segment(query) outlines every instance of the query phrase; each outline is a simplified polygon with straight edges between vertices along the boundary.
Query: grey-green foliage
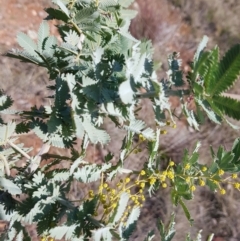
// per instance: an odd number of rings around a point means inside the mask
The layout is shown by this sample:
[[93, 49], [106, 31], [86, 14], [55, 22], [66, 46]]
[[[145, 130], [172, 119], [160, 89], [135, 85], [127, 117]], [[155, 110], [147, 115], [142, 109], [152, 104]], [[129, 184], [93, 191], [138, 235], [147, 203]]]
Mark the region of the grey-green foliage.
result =
[[[55, 83], [52, 87], [55, 91], [53, 104], [40, 109], [36, 109], [23, 113], [28, 121], [29, 127], [45, 142], [58, 147], [71, 146], [76, 137], [82, 138], [85, 134], [91, 142], [105, 144], [110, 140], [108, 134], [99, 128], [105, 117], [109, 116], [117, 123], [123, 120], [127, 123], [135, 117], [128, 105], [131, 104], [132, 110], [137, 103], [137, 96], [141, 87], [148, 92], [156, 91], [154, 85], [161, 87], [154, 76], [151, 47], [148, 47], [149, 43], [142, 43], [132, 37], [128, 31], [130, 21], [135, 11], [125, 9], [126, 2], [111, 1], [101, 1], [97, 8], [93, 1], [76, 3], [72, 8], [68, 9], [68, 5], [60, 1], [53, 1], [61, 9], [47, 9], [49, 15], [46, 19], [60, 18], [64, 13], [69, 23], [74, 23], [73, 27], [69, 24], [58, 26], [63, 42], [60, 46], [54, 37], [49, 35], [49, 30], [46, 20], [41, 24], [38, 33], [38, 40], [37, 44], [22, 32], [18, 36], [18, 42], [25, 51], [14, 50], [6, 55], [15, 57], [27, 62], [31, 62], [47, 68], [51, 78], [55, 78]], [[145, 136], [152, 139], [153, 135], [149, 129]], [[28, 119], [33, 117], [38, 117], [33, 121]], [[160, 106], [160, 112], [165, 110]], [[160, 102], [154, 98], [153, 102]], [[60, 14], [56, 16], [56, 11]], [[66, 103], [70, 101], [71, 105]]]
[[[102, 239], [109, 241], [114, 237], [119, 240], [129, 240], [140, 214], [140, 207], [131, 208], [125, 223], [122, 219], [130, 200], [130, 195], [124, 191], [116, 202], [116, 208], [110, 214], [109, 223], [104, 223], [95, 213], [99, 206], [100, 194], [96, 194], [93, 199], [71, 200], [68, 196], [73, 180], [87, 187], [93, 183], [111, 182], [120, 175], [139, 173], [139, 170], [130, 170], [125, 167], [125, 162], [135, 148], [134, 136], [140, 136], [147, 142], [148, 156], [144, 167], [148, 176], [158, 175], [161, 157], [159, 153], [160, 137], [161, 131], [171, 122], [175, 125], [174, 114], [168, 98], [172, 95], [179, 96], [182, 102], [182, 111], [189, 123], [196, 129], [200, 129], [199, 117], [204, 111], [211, 120], [218, 124], [226, 120], [225, 115], [239, 119], [239, 102], [221, 95], [225, 91], [233, 84], [239, 74], [240, 64], [239, 44], [228, 51], [224, 58], [219, 62], [218, 47], [210, 51], [204, 51], [208, 38], [204, 37], [193, 59], [192, 68], [187, 77], [189, 86], [184, 81], [179, 55], [176, 51], [168, 57], [169, 67], [166, 79], [159, 81], [155, 71], [151, 41], [141, 41], [134, 38], [129, 31], [131, 19], [136, 15], [136, 11], [128, 9], [133, 0], [53, 0], [55, 8], [47, 8], [48, 17], [41, 24], [38, 31], [38, 39], [35, 43], [30, 37], [20, 32], [17, 37], [21, 49], [15, 49], [7, 53], [8, 56], [46, 68], [49, 74], [49, 106], [34, 106], [28, 111], [13, 111], [9, 108], [12, 104], [12, 99], [0, 91], [0, 114], [16, 114], [21, 117], [21, 121], [5, 123], [1, 118], [0, 133], [0, 180], [1, 184], [0, 201], [7, 213], [11, 213], [11, 226], [5, 240], [11, 241], [15, 238], [26, 241], [31, 239], [24, 228], [25, 224], [36, 223], [38, 235], [49, 235], [54, 239], [79, 240], [88, 240], [92, 238], [96, 241]], [[113, 161], [115, 157], [110, 153], [104, 157], [104, 164], [89, 163], [86, 159], [86, 150], [89, 143], [105, 145], [110, 142], [110, 135], [101, 127], [107, 117], [114, 122], [117, 128], [125, 130], [125, 136], [118, 157]], [[228, 171], [239, 172], [239, 140], [236, 141], [231, 152], [224, 151], [220, 146], [217, 155], [213, 154], [213, 166]], [[29, 150], [21, 144], [16, 144], [12, 135], [26, 133], [33, 131], [44, 143], [38, 154], [30, 156]], [[190, 222], [191, 217], [182, 199], [191, 199], [193, 196], [187, 184], [179, 178], [172, 193], [173, 204], [181, 204]], [[149, 98], [152, 104], [156, 126], [148, 127], [144, 121], [137, 117], [142, 98]], [[175, 234], [173, 216], [169, 229], [165, 229], [161, 222], [158, 226], [162, 240], [170, 241]], [[50, 35], [47, 20], [56, 19], [62, 22], [58, 26], [61, 42], [54, 36]], [[190, 157], [186, 151], [183, 161], [184, 165], [188, 163], [199, 165], [193, 170], [200, 170], [197, 149]], [[71, 156], [54, 155], [47, 153], [51, 146], [68, 149]], [[150, 196], [159, 188], [160, 184], [148, 184], [147, 188]], [[185, 96], [191, 101], [195, 101], [197, 111], [189, 109]], [[23, 157], [26, 159], [26, 165], [20, 168], [14, 163]], [[82, 140], [81, 150], [75, 148], [76, 139]], [[26, 194], [26, 199], [12, 198], [17, 194]], [[152, 240], [154, 233], [150, 232], [145, 240]], [[68, 162], [68, 169], [59, 167], [64, 162]], [[15, 169], [19, 174], [13, 177], [10, 172]], [[181, 174], [182, 168], [180, 164], [177, 170]], [[45, 157], [50, 163], [41, 162]]]

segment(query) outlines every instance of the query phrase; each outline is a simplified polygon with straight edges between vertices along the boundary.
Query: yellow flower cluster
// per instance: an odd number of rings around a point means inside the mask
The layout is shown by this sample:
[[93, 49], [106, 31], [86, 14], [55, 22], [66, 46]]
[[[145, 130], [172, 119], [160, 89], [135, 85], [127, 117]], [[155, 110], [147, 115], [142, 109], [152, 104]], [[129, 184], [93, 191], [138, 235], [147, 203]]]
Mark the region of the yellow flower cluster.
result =
[[[237, 182], [233, 183], [228, 181], [230, 177], [232, 179], [237, 179], [238, 177], [239, 176], [235, 173], [234, 172], [231, 176], [224, 179], [219, 179], [219, 177], [223, 176], [225, 172], [221, 169], [219, 169], [216, 173], [208, 175], [206, 172], [209, 169], [205, 166], [202, 166], [198, 172], [189, 176], [184, 172], [183, 175], [179, 174], [177, 175], [180, 177], [184, 179], [189, 186], [189, 188], [192, 192], [196, 190], [196, 188], [194, 184], [198, 183], [199, 186], [205, 186], [206, 184], [206, 180], [208, 180], [215, 184], [216, 185], [219, 192], [222, 195], [226, 194], [226, 190], [225, 189], [221, 187], [221, 183], [228, 183], [232, 185], [235, 188], [239, 190], [240, 190], [240, 183]], [[191, 167], [192, 166], [188, 163], [184, 166], [183, 170], [185, 171], [190, 169]]]
[[51, 237], [44, 236], [46, 237], [41, 237], [41, 239], [39, 240], [44, 241], [53, 241], [55, 240]]
[[220, 169], [219, 168], [218, 175], [221, 176], [224, 174], [224, 170]]
[[191, 164], [187, 163], [184, 168], [184, 170], [189, 170], [191, 166], [189, 165]]
[[145, 141], [146, 139], [141, 133], [139, 136], [139, 140], [141, 141]]
[[[166, 120], [166, 125], [169, 126], [170, 126], [172, 122], [168, 120], [167, 122]], [[174, 122], [172, 125], [172, 128], [176, 128], [177, 126]]]

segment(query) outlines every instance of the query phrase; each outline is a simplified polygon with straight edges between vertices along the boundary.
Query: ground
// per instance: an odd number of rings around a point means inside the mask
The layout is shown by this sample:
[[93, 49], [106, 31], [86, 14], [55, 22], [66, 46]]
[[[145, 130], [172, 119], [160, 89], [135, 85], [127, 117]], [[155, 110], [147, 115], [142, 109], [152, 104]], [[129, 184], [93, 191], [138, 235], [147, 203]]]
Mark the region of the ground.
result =
[[[203, 35], [208, 35], [210, 39], [209, 46], [211, 47], [217, 44], [224, 51], [233, 44], [240, 41], [240, 23], [239, 19], [240, 5], [239, 0], [213, 0], [209, 1], [205, 0], [194, 1], [188, 0], [138, 0], [131, 6], [139, 12], [131, 27], [131, 31], [136, 38], [150, 38], [153, 42], [155, 50], [155, 59], [163, 64], [158, 76], [163, 77], [167, 68], [167, 55], [174, 51], [180, 52], [183, 59], [183, 71], [189, 70], [188, 63], [192, 58], [196, 48]], [[209, 233], [215, 233], [215, 241], [240, 241], [240, 223], [239, 219], [240, 211], [240, 194], [229, 186], [226, 186], [228, 195], [222, 196], [216, 193], [212, 193], [206, 188], [197, 189], [194, 200], [187, 203], [195, 222], [191, 229], [180, 207], [171, 207], [170, 196], [168, 190], [160, 190], [152, 199], [148, 198], [142, 212], [140, 221], [136, 232], [132, 235], [132, 240], [143, 240], [143, 234], [155, 227], [156, 220], [160, 218], [167, 223], [173, 210], [176, 211], [177, 233], [174, 240], [183, 240], [189, 230], [194, 236], [201, 228], [204, 240]], [[45, 87], [48, 82], [46, 71], [24, 63], [1, 56], [0, 61], [1, 68], [0, 75], [0, 87], [12, 96], [15, 101], [14, 108], [26, 109], [33, 105], [39, 105], [45, 101], [44, 96]], [[0, 3], [0, 52], [4, 53], [9, 49], [17, 47], [16, 34], [21, 31], [27, 33], [35, 40], [38, 27], [46, 13], [42, 10], [50, 5], [50, 0], [7, 0]], [[221, 144], [230, 149], [233, 140], [240, 134], [231, 130], [226, 126], [216, 126], [209, 122], [202, 129], [200, 133], [193, 131], [183, 120], [178, 123], [178, 130], [173, 130], [161, 140], [160, 147], [170, 157], [177, 162], [181, 161], [181, 157], [184, 148], [192, 148], [198, 139], [202, 140], [201, 162], [207, 164], [210, 160], [209, 144], [215, 147]], [[100, 160], [104, 150], [97, 148], [90, 148], [88, 158], [95, 162]], [[24, 139], [27, 146], [33, 145], [36, 153], [40, 147], [41, 142], [30, 135]], [[149, 103], [145, 102], [141, 116], [151, 125], [151, 115], [148, 110]], [[130, 160], [131, 167], [144, 164], [144, 154], [140, 154], [138, 157]], [[119, 133], [112, 131], [113, 125], [109, 123], [105, 126], [111, 132], [112, 140], [120, 140]], [[118, 151], [119, 143], [112, 141], [108, 149], [115, 153]], [[240, 88], [235, 88], [229, 91], [236, 94], [240, 94]], [[56, 33], [55, 25], [51, 22], [51, 32]], [[36, 232], [31, 234], [36, 238]], [[175, 100], [175, 106], [179, 103]]]

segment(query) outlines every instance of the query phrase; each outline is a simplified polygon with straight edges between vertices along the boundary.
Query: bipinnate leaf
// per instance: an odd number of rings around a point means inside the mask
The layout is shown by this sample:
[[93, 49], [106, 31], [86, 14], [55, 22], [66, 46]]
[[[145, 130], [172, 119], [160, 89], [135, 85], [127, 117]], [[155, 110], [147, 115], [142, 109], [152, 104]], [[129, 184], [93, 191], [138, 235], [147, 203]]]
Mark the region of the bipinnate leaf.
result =
[[201, 106], [206, 113], [209, 119], [215, 123], [217, 124], [221, 124], [221, 117], [214, 112], [211, 108], [209, 103], [205, 100], [202, 101], [202, 100], [195, 98], [196, 102], [200, 105], [198, 106]]
[[146, 241], [152, 241], [155, 236], [153, 229], [152, 231], [148, 232], [147, 237], [143, 240]]
[[69, 17], [69, 11], [65, 5], [61, 0], [52, 0], [53, 3], [57, 4], [62, 11]]
[[229, 50], [222, 59], [219, 64], [218, 69], [217, 69], [214, 77], [211, 82], [211, 89], [208, 90], [211, 95], [211, 96], [218, 95], [223, 92], [229, 89], [234, 83], [239, 75], [240, 71], [240, 44], [238, 44], [229, 49]]
[[199, 130], [199, 124], [196, 119], [194, 114], [193, 110], [188, 110], [187, 106], [186, 105], [187, 104], [182, 105], [183, 111], [183, 112], [187, 118], [187, 120], [190, 126], [196, 129], [197, 130]]
[[130, 122], [129, 126], [125, 126], [126, 129], [135, 133], [139, 134], [146, 125], [144, 121], [140, 120], [132, 119]]
[[79, 167], [75, 173], [74, 171], [74, 178], [75, 178], [80, 181], [84, 183], [88, 183], [96, 181], [100, 179], [101, 178], [101, 174], [107, 170], [107, 169], [111, 168], [111, 164], [109, 162], [108, 164], [104, 164], [100, 166], [99, 166], [96, 164], [92, 164], [86, 165], [80, 168]]
[[10, 194], [15, 195], [21, 194], [22, 192], [20, 188], [10, 180], [3, 177], [0, 177], [0, 185], [3, 189], [8, 191]]
[[4, 124], [0, 125], [0, 145], [5, 145], [8, 140], [14, 132], [16, 127], [16, 123], [11, 121], [9, 122], [5, 125]]
[[171, 241], [175, 234], [175, 223], [174, 218], [175, 220], [175, 216], [174, 214], [171, 215], [171, 219], [168, 227], [166, 231], [164, 225], [160, 220], [157, 224], [158, 229], [160, 233], [161, 239], [161, 241]]
[[[207, 59], [205, 61], [204, 67], [201, 69], [205, 68], [206, 69], [205, 74], [206, 75], [202, 76], [204, 80], [205, 91], [208, 93], [211, 89], [212, 80], [215, 78], [215, 74], [217, 70], [219, 63], [219, 48], [216, 46], [208, 55]], [[200, 74], [201, 76], [201, 73]]]
[[206, 46], [208, 41], [208, 37], [207, 36], [203, 36], [203, 38], [198, 47], [196, 52], [194, 56], [194, 63], [195, 65], [197, 61], [198, 61], [201, 54]]
[[27, 52], [31, 55], [35, 56], [37, 55], [35, 51], [39, 50], [37, 48], [37, 47], [36, 43], [27, 35], [21, 32], [17, 35], [17, 40], [19, 45]]
[[11, 97], [8, 96], [3, 93], [4, 92], [0, 90], [0, 111], [3, 111], [7, 109], [13, 104], [13, 99], [12, 101]]
[[75, 17], [75, 20], [77, 24], [81, 23], [82, 21], [86, 21], [88, 18], [88, 20], [92, 19], [93, 20], [92, 16], [96, 11], [96, 9], [92, 7], [88, 7], [90, 8], [85, 8], [81, 10], [78, 11]]
[[110, 7], [113, 7], [118, 5], [118, 1], [116, 0], [101, 0], [100, 3], [100, 5], [102, 9], [106, 9]]
[[213, 101], [216, 106], [226, 115], [237, 120], [240, 120], [240, 101], [238, 101], [234, 99], [228, 97], [222, 96], [213, 96]]
[[119, 3], [122, 7], [127, 8], [135, 1], [133, 0], [119, 0]]
[[121, 235], [121, 236], [124, 240], [128, 240], [135, 229], [136, 227], [137, 221], [140, 215], [140, 208], [138, 207], [134, 207], [136, 208], [133, 208], [127, 220], [126, 225], [122, 226], [123, 231]]
[[134, 207], [131, 212], [127, 220], [126, 227], [127, 229], [129, 225], [135, 223], [133, 222], [137, 221], [140, 215], [140, 208], [138, 207]]
[[100, 240], [108, 241], [112, 241], [112, 235], [110, 231], [111, 227], [104, 227], [93, 231], [93, 240], [96, 241], [102, 241]]
[[99, 142], [101, 144], [106, 144], [110, 141], [110, 137], [106, 131], [98, 129], [92, 124], [89, 116], [85, 115], [83, 120], [82, 125], [91, 142], [96, 144], [97, 143]]
[[41, 54], [42, 52], [45, 48], [44, 47], [44, 42], [49, 35], [49, 26], [47, 22], [48, 21], [43, 21], [40, 26], [38, 32], [38, 50]]
[[32, 55], [28, 52], [24, 50], [19, 50], [16, 49], [12, 50], [13, 51], [7, 53], [6, 56], [13, 58], [19, 59], [23, 62], [27, 62], [32, 63], [38, 65], [41, 61], [41, 60], [37, 54], [36, 53], [35, 51], [35, 55]]
[[179, 203], [182, 207], [186, 217], [187, 217], [188, 221], [192, 224], [193, 220], [191, 217], [190, 213], [187, 207], [184, 202], [183, 202], [181, 198], [179, 198]]
[[234, 157], [232, 161], [234, 163], [236, 163], [240, 161], [240, 138], [238, 138], [234, 141], [232, 149], [232, 153], [234, 154]]
[[51, 8], [48, 8], [44, 10], [49, 14], [46, 19], [46, 20], [50, 20], [54, 19], [64, 21], [62, 22], [67, 22], [69, 18], [69, 16], [68, 16], [62, 11], [58, 9]]
[[124, 192], [124, 193], [121, 194], [119, 202], [117, 207], [117, 211], [114, 218], [113, 223], [114, 224], [115, 224], [120, 220], [123, 215], [123, 214], [125, 211], [130, 197], [129, 194]]
[[45, 51], [51, 56], [52, 56], [54, 52], [54, 49], [53, 48], [56, 44], [57, 46], [57, 38], [54, 36], [49, 36], [46, 41], [44, 48], [44, 53]]
[[119, 87], [119, 94], [121, 99], [124, 104], [132, 104], [134, 100], [134, 93], [130, 84], [130, 81], [127, 80], [122, 83], [121, 84]]
[[72, 237], [74, 233], [76, 226], [77, 225], [73, 225], [69, 226], [64, 225], [62, 226], [55, 227], [49, 230], [49, 233], [52, 238], [58, 239], [62, 239], [64, 236], [65, 240], [71, 240]]

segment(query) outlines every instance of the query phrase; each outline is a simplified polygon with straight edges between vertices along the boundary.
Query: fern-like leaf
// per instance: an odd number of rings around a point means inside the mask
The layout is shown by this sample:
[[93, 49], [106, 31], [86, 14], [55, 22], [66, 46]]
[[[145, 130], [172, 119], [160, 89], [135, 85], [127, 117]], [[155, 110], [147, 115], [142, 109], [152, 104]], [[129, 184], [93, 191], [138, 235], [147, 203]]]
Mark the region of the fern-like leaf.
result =
[[11, 97], [8, 96], [4, 94], [4, 93], [1, 89], [0, 91], [0, 111], [2, 111], [9, 108], [13, 103], [13, 99], [12, 101]]
[[119, 203], [117, 209], [113, 222], [113, 224], [116, 224], [121, 218], [126, 209], [128, 202], [130, 197], [128, 193], [122, 193], [120, 197]]
[[37, 45], [36, 44], [29, 36], [21, 32], [17, 35], [17, 39], [18, 43], [25, 51], [34, 56], [36, 56]]
[[8, 122], [8, 124], [6, 125], [0, 125], [0, 145], [2, 145], [6, 144], [6, 143], [13, 133], [14, 133], [16, 125], [15, 122]]
[[59, 20], [66, 22], [68, 21], [69, 17], [62, 11], [58, 9], [51, 8], [48, 8], [44, 10], [49, 14], [46, 18], [46, 20], [50, 20], [54, 19]]
[[13, 51], [7, 53], [6, 56], [17, 59], [22, 60], [20, 61], [25, 62], [32, 63], [38, 65], [41, 61], [39, 57], [38, 57], [36, 53], [34, 54], [36, 55], [31, 55], [31, 54], [25, 51], [18, 50], [14, 49]]
[[171, 220], [169, 225], [166, 231], [164, 225], [161, 221], [159, 221], [158, 226], [158, 230], [160, 231], [161, 241], [171, 241], [173, 238], [175, 234], [175, 223], [174, 218], [175, 220], [175, 216], [173, 213], [171, 216]]
[[221, 124], [222, 118], [221, 120], [221, 116], [218, 115], [218, 114], [213, 111], [211, 107], [212, 107], [209, 102], [205, 100], [203, 101], [196, 98], [195, 97], [195, 101], [199, 104], [198, 105], [202, 107], [202, 108], [205, 112], [210, 120], [211, 120], [215, 123], [217, 124]]
[[44, 48], [45, 52], [44, 50], [44, 54], [46, 52], [51, 56], [53, 55], [54, 51], [53, 47], [56, 45], [57, 45], [57, 40], [55, 36], [49, 36], [46, 41]]
[[40, 26], [38, 32], [38, 50], [41, 54], [44, 49], [44, 43], [46, 39], [49, 35], [49, 26], [47, 22], [45, 21], [43, 21]]
[[213, 99], [214, 103], [224, 114], [237, 120], [240, 120], [240, 102], [234, 99], [228, 97], [220, 96], [213, 96]]
[[133, 208], [127, 220], [127, 222], [122, 233], [122, 235], [121, 235], [124, 240], [128, 240], [136, 227], [137, 221], [140, 215], [140, 208], [138, 207], [134, 208]]
[[62, 226], [55, 227], [49, 230], [49, 233], [52, 238], [58, 239], [62, 239], [64, 236], [66, 240], [67, 240], [71, 238], [72, 238], [72, 237], [77, 225], [67, 226], [64, 225]]
[[105, 171], [110, 168], [111, 168], [111, 164], [109, 163], [110, 164], [105, 164], [100, 167], [95, 164], [87, 165], [84, 166], [80, 168], [75, 172], [74, 173], [74, 178], [75, 178], [80, 181], [84, 183], [88, 183], [96, 181], [100, 179], [101, 175], [101, 173]]
[[82, 21], [86, 21], [86, 19], [90, 19], [89, 20], [94, 16], [92, 16], [96, 11], [96, 9], [91, 7], [89, 8], [85, 8], [81, 10], [78, 11], [75, 17], [76, 24], [77, 22], [78, 24], [82, 22]]
[[82, 124], [91, 142], [96, 144], [97, 143], [106, 144], [110, 141], [110, 137], [106, 131], [98, 129], [92, 124], [90, 119], [89, 116], [85, 115], [84, 118], [84, 122], [83, 120]]
[[206, 46], [208, 41], [208, 37], [206, 36], [204, 36], [198, 47], [198, 48], [194, 56], [194, 64], [198, 62], [199, 58], [201, 55], [203, 51]]
[[113, 7], [118, 5], [118, 4], [116, 0], [102, 0], [100, 3], [100, 4], [102, 7], [103, 8]]
[[111, 241], [112, 239], [112, 235], [110, 231], [111, 227], [105, 227], [98, 229], [94, 231], [93, 232], [93, 240], [96, 241], [100, 241], [102, 240], [107, 241]]
[[135, 1], [133, 0], [120, 0], [118, 1], [121, 6], [127, 8]]
[[53, 3], [57, 4], [62, 11], [69, 17], [69, 11], [65, 5], [61, 0], [52, 0]]
[[222, 59], [216, 72], [215, 77], [211, 82], [211, 89], [209, 89], [209, 94], [211, 94], [211, 96], [216, 95], [218, 95], [224, 91], [228, 90], [234, 83], [237, 79], [238, 76], [240, 72], [240, 44], [238, 44], [231, 48], [225, 55]]
[[214, 76], [218, 67], [219, 55], [219, 48], [216, 46], [210, 53], [207, 60], [206, 61], [205, 65], [208, 66], [208, 70], [205, 76], [203, 76], [204, 80], [204, 84], [207, 94], [210, 91], [211, 87], [211, 81], [216, 77]]

